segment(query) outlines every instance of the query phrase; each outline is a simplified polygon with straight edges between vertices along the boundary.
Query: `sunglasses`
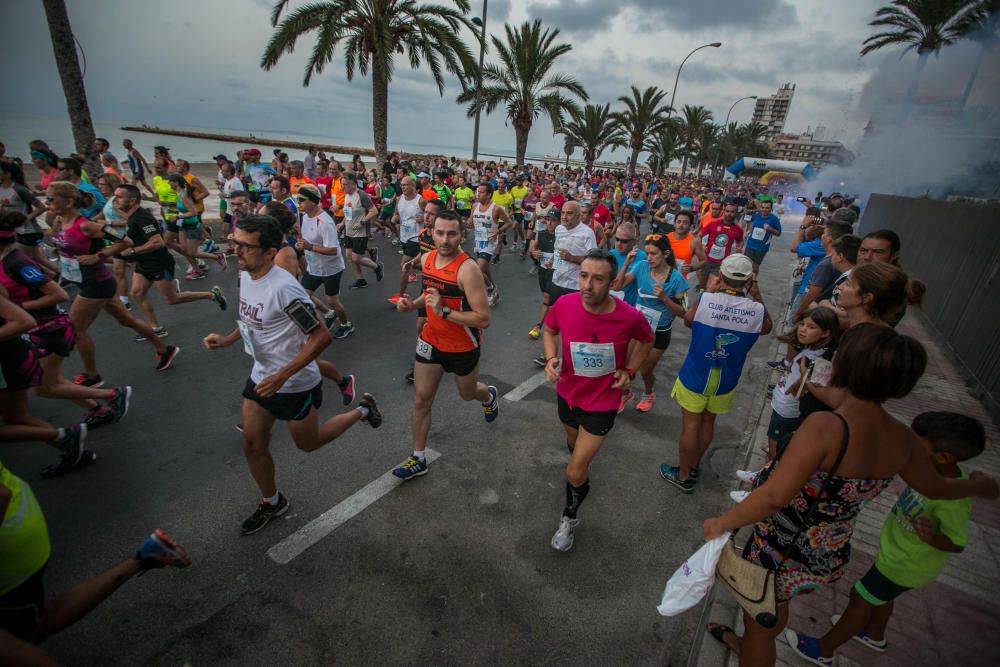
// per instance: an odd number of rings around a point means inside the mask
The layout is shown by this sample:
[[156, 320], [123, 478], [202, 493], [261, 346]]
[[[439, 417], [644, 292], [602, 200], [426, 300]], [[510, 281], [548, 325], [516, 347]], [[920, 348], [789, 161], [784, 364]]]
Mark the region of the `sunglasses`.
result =
[[633, 242], [635, 239], [630, 238], [626, 239], [615, 237], [615, 239], [614, 239], [616, 243], [625, 244]]
[[645, 237], [645, 242], [656, 242], [662, 239], [667, 238], [663, 235], [659, 234], [650, 234]]
[[253, 249], [260, 249], [264, 246], [257, 244], [250, 244], [239, 242], [234, 242], [235, 247], [237, 252], [250, 250]]

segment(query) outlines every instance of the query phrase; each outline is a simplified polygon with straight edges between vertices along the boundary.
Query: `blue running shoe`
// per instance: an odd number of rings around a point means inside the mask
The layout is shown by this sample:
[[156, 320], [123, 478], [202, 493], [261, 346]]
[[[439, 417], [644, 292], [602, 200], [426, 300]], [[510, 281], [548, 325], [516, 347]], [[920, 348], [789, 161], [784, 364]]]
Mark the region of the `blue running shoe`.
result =
[[498, 394], [497, 387], [490, 385], [488, 388], [491, 397], [489, 403], [482, 403], [486, 422], [492, 422], [496, 420], [499, 414]]
[[393, 475], [405, 481], [426, 474], [428, 470], [428, 465], [425, 459], [418, 459], [411, 455], [403, 464], [392, 471]]
[[339, 387], [343, 397], [343, 404], [347, 406], [351, 405], [355, 398], [355, 377], [352, 373], [352, 375], [343, 376], [342, 381], [339, 385]]
[[825, 657], [821, 655], [817, 639], [806, 635], [802, 635], [790, 629], [784, 629], [784, 636], [788, 644], [797, 655], [809, 663], [826, 667], [832, 667], [835, 663], [835, 657]]
[[679, 476], [679, 468], [676, 466], [671, 466], [663, 463], [660, 467], [660, 473], [664, 480], [681, 490], [684, 494], [689, 495], [693, 493], [695, 489], [695, 484], [692, 479], [682, 480]]
[[136, 557], [142, 570], [161, 568], [168, 566], [173, 567], [188, 567], [192, 561], [186, 552], [170, 537], [160, 529], [156, 529], [146, 540], [137, 552]]

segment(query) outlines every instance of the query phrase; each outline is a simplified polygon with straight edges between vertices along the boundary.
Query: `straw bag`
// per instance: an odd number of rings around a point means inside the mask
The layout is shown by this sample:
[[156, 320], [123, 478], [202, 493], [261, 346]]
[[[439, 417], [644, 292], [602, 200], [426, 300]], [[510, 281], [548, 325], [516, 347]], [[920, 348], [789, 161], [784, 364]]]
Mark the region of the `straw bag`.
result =
[[[776, 571], [783, 567], [788, 558], [787, 553], [774, 571], [744, 559], [735, 550], [735, 531], [730, 540], [731, 544], [724, 547], [716, 567], [716, 576], [731, 593], [738, 604], [761, 626], [769, 629], [774, 627], [777, 621]], [[790, 548], [794, 545], [807, 525], [820, 499], [825, 496], [828, 482], [835, 474], [846, 452], [849, 439], [849, 428], [846, 421], [839, 414], [835, 413], [842, 420], [845, 429], [840, 451], [819, 492], [808, 508], [799, 527], [790, 543]], [[779, 449], [775, 461], [775, 465], [784, 452], [784, 446]]]

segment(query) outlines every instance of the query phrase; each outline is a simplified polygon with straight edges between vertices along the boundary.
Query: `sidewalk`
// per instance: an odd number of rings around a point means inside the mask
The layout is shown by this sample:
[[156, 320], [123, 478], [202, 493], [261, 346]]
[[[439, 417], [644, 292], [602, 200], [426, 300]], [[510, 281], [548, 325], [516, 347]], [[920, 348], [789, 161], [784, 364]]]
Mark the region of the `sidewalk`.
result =
[[[837, 651], [839, 667], [885, 667], [956, 664], [968, 667], [997, 665], [995, 641], [1000, 624], [1000, 502], [974, 499], [967, 546], [963, 553], [952, 555], [937, 581], [923, 589], [908, 592], [896, 601], [896, 608], [887, 632], [889, 649], [881, 656], [852, 641]], [[966, 386], [956, 368], [918, 313], [905, 318], [897, 330], [917, 339], [927, 348], [928, 368], [913, 392], [902, 400], [891, 400], [885, 405], [891, 414], [907, 424], [919, 413], [930, 410], [952, 410], [976, 417], [987, 429], [987, 451], [963, 466], [1000, 478], [1000, 430]], [[851, 585], [869, 569], [876, 555], [881, 527], [904, 484], [898, 477], [891, 487], [861, 512], [852, 541], [853, 555], [845, 575], [833, 586], [792, 601], [789, 627], [816, 637], [830, 629], [830, 616], [845, 609]], [[738, 660], [707, 634], [687, 664], [702, 666], [738, 665]], [[727, 593], [715, 587], [704, 618], [733, 625], [742, 634], [736, 606]], [[762, 466], [765, 457], [758, 447], [766, 441], [766, 428], [771, 402], [763, 400], [759, 422], [748, 445], [749, 470]], [[779, 636], [777, 665], [788, 666], [805, 665]]]

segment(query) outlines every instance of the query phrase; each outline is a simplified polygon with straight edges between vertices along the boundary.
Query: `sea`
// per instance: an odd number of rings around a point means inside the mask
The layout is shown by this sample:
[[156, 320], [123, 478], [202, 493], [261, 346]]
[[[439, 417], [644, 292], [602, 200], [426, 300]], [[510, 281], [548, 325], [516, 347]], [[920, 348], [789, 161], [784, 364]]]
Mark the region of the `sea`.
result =
[[[137, 127], [144, 125], [142, 120], [94, 118], [95, 136], [106, 138], [112, 146], [112, 153], [122, 159], [122, 140], [128, 137], [148, 160], [152, 160], [153, 146], [162, 145], [170, 148], [172, 155], [193, 162], [211, 162], [213, 156], [222, 153], [234, 159], [236, 150], [247, 148], [247, 143], [236, 143], [143, 132], [126, 132], [120, 128], [127, 126]], [[29, 161], [28, 143], [34, 139], [44, 139], [58, 156], [76, 151], [68, 116], [8, 112], [0, 110], [0, 141], [5, 144], [7, 155], [21, 157], [25, 162]], [[167, 129], [175, 130], [261, 137], [275, 141], [267, 144], [260, 141], [252, 142], [267, 156], [270, 152], [264, 148], [281, 148], [281, 140], [345, 146], [371, 147], [371, 139], [351, 138], [272, 129], [237, 127], [203, 127], [176, 125]], [[405, 143], [391, 143], [388, 149], [450, 157], [471, 158], [471, 146]], [[480, 146], [480, 158], [493, 159], [497, 155], [513, 157], [513, 134], [510, 148]], [[351, 155], [327, 153], [328, 157], [340, 160], [349, 160]], [[292, 159], [301, 159], [302, 149], [290, 149], [289, 153]], [[544, 155], [529, 152], [527, 157], [543, 159]], [[374, 158], [363, 155], [364, 162], [371, 163]]]

